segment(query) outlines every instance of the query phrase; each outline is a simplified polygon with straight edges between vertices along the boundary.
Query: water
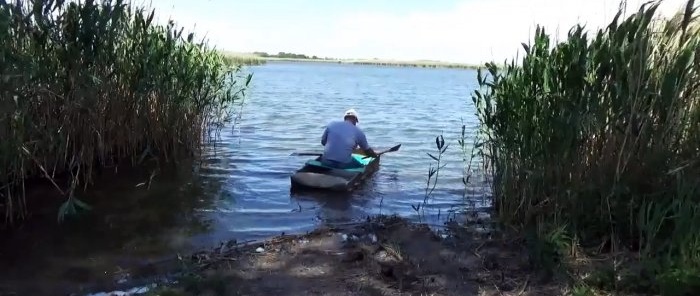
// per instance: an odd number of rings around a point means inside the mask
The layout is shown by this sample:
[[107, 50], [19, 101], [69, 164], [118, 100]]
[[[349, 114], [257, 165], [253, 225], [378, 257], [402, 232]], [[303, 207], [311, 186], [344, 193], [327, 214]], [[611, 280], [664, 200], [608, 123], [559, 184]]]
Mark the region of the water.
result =
[[[371, 214], [397, 214], [415, 219], [419, 218], [413, 207], [423, 202], [428, 168], [432, 161], [426, 153], [436, 154], [435, 137], [442, 133], [449, 147], [444, 157], [447, 166], [441, 170], [439, 182], [421, 219], [437, 225], [449, 217], [458, 217], [467, 204], [485, 208], [486, 186], [481, 182], [472, 182], [464, 195], [462, 153], [457, 143], [463, 123], [466, 127], [470, 138], [477, 123], [470, 95], [476, 84], [476, 72], [471, 70], [408, 68], [312, 63], [272, 63], [249, 68], [254, 74], [251, 90], [239, 122], [222, 132], [215, 145], [206, 149], [201, 165], [159, 172], [150, 184], [135, 186], [150, 179], [148, 173], [128, 173], [114, 179], [100, 180], [95, 188], [81, 195], [96, 208], [82, 219], [63, 225], [55, 224], [55, 207], [19, 232], [8, 236], [0, 249], [1, 268], [0, 289], [28, 291], [37, 295], [49, 291], [79, 291], [89, 283], [108, 286], [121, 276], [123, 269], [183, 252], [212, 247], [233, 238], [240, 241], [264, 238], [282, 233], [306, 232], [323, 223], [341, 223], [360, 220]], [[361, 188], [350, 194], [311, 192], [291, 194], [289, 176], [309, 157], [289, 156], [294, 152], [321, 152], [320, 137], [327, 122], [341, 118], [347, 108], [357, 108], [361, 125], [374, 149], [382, 150], [400, 143], [401, 150], [383, 156], [380, 170]], [[43, 291], [36, 286], [35, 281], [43, 282]]]

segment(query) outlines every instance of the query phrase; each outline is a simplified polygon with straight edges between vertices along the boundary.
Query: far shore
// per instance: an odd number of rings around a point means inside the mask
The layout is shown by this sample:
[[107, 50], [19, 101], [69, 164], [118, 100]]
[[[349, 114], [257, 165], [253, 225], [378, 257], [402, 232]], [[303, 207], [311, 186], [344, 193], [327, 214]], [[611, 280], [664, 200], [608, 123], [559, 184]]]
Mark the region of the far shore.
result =
[[369, 65], [392, 66], [414, 67], [435, 68], [448, 68], [471, 69], [477, 69], [481, 67], [477, 65], [464, 64], [436, 61], [406, 61], [394, 60], [372, 59], [312, 59], [290, 58], [264, 57], [266, 58], [260, 58], [272, 62], [277, 61], [300, 62], [310, 62], [335, 63]]
[[400, 60], [374, 59], [347, 59], [325, 58], [299, 58], [277, 57], [264, 57], [248, 53], [240, 53], [224, 52], [224, 55], [242, 64], [257, 65], [269, 62], [292, 62], [315, 63], [331, 63], [346, 64], [369, 65], [385, 66], [408, 67], [437, 68], [472, 69], [484, 68], [480, 65], [427, 60], [406, 61]]

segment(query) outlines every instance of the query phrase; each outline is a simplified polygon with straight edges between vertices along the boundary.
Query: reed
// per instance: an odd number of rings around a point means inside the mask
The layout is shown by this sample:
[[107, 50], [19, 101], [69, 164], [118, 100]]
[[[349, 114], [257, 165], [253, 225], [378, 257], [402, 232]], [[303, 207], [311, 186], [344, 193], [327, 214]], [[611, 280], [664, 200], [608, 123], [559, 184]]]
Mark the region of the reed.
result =
[[224, 57], [224, 60], [228, 66], [234, 66], [257, 65], [266, 64], [266, 60], [256, 55], [252, 54], [243, 54], [224, 51], [222, 53]]
[[694, 268], [696, 280], [700, 274], [700, 202], [700, 55], [700, 28], [693, 0], [672, 19], [655, 18], [658, 2], [643, 5], [636, 13], [621, 21], [621, 10], [607, 27], [590, 34], [580, 25], [570, 29], [567, 40], [554, 45], [544, 29], [538, 27], [532, 44], [523, 44], [525, 52], [519, 65], [513, 60], [500, 69], [488, 63], [486, 74], [479, 70], [478, 81], [481, 87], [472, 94], [485, 139], [481, 149], [493, 179], [494, 203], [501, 221], [521, 229], [536, 228], [542, 233], [551, 232], [563, 226], [566, 233], [584, 246], [598, 246], [605, 250], [635, 250], [644, 258], [656, 258], [667, 268]]
[[[87, 205], [75, 198], [76, 189], [89, 185], [94, 171], [125, 160], [137, 165], [146, 157], [152, 156], [165, 161], [171, 161], [181, 156], [195, 154], [213, 131], [231, 119], [231, 106], [243, 97], [251, 76], [244, 77], [237, 67], [229, 67], [221, 53], [209, 48], [205, 41], [197, 41], [192, 34], [185, 36], [171, 19], [166, 26], [153, 23], [154, 12], [135, 7], [122, 0], [68, 2], [59, 0], [35, 1], [16, 0], [0, 4], [0, 96], [0, 208], [5, 211], [6, 223], [12, 223], [26, 215], [25, 180], [36, 177], [48, 179], [66, 199], [58, 218]], [[67, 175], [67, 182], [57, 181], [59, 175]]]

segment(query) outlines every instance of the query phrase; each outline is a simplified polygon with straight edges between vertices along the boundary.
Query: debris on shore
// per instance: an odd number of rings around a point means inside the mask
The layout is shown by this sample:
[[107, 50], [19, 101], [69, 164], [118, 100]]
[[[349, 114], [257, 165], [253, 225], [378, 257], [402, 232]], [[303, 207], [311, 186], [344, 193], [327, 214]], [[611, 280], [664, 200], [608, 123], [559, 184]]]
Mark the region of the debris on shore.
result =
[[155, 289], [146, 295], [561, 295], [564, 287], [550, 282], [538, 282], [530, 269], [527, 256], [520, 244], [497, 237], [494, 233], [470, 231], [462, 227], [446, 227], [443, 233], [437, 233], [427, 225], [415, 224], [394, 216], [381, 216], [348, 227], [322, 228], [304, 235], [282, 235], [260, 243], [235, 245], [225, 244], [211, 251], [196, 253], [182, 262], [190, 269], [173, 284]]

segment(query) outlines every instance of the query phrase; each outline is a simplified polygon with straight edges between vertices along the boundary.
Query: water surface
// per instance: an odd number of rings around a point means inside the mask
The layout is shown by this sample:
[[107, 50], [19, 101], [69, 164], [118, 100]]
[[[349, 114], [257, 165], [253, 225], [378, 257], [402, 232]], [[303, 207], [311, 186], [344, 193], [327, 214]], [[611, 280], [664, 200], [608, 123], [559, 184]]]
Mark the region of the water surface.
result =
[[[436, 153], [435, 137], [442, 134], [449, 145], [439, 182], [421, 220], [436, 224], [456, 215], [468, 204], [484, 208], [485, 184], [481, 182], [471, 183], [466, 190], [461, 180], [463, 168], [462, 155], [457, 141], [464, 123], [470, 138], [477, 122], [470, 96], [476, 82], [476, 72], [471, 70], [388, 67], [315, 63], [270, 63], [249, 68], [254, 74], [252, 87], [238, 123], [224, 130], [212, 146], [206, 148], [200, 165], [159, 172], [148, 185], [136, 186], [150, 178], [148, 173], [132, 174], [98, 182], [97, 186], [81, 195], [96, 208], [85, 217], [64, 225], [55, 223], [55, 209], [6, 239], [0, 248], [0, 257], [2, 266], [0, 288], [46, 293], [33, 285], [35, 281], [45, 282], [45, 289], [76, 291], [89, 282], [112, 283], [123, 269], [146, 261], [218, 245], [221, 241], [262, 239], [282, 233], [301, 233], [324, 223], [341, 223], [359, 220], [374, 214], [397, 214], [415, 219], [420, 218], [414, 208], [424, 201], [427, 172], [432, 161], [426, 153]], [[383, 156], [380, 170], [360, 189], [349, 194], [315, 192], [290, 193], [289, 176], [309, 158], [289, 155], [294, 152], [321, 152], [320, 139], [325, 123], [342, 118], [343, 111], [354, 107], [360, 114], [360, 126], [366, 133], [369, 142], [377, 151], [402, 143], [400, 151]]]

